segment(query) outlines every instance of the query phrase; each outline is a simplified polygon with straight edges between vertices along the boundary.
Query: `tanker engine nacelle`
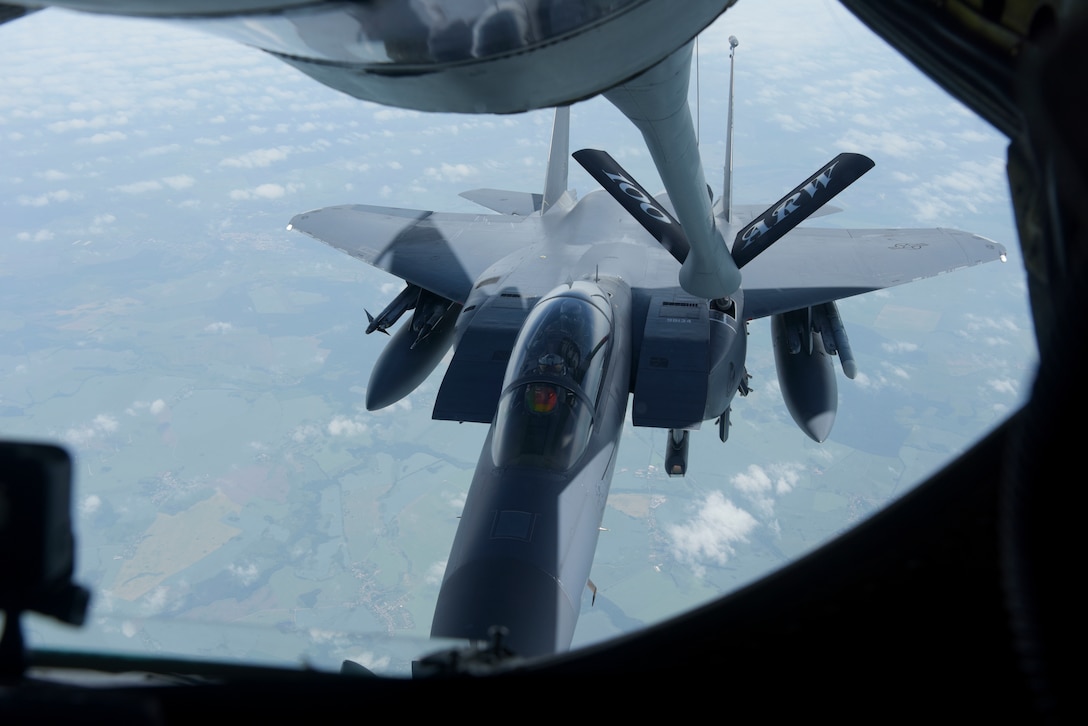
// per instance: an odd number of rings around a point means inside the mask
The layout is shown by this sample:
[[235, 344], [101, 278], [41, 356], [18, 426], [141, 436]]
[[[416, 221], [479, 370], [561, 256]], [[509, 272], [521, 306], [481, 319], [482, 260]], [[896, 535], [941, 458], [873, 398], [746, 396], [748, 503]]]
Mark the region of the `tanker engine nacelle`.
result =
[[837, 386], [830, 356], [838, 354], [845, 375], [852, 380], [856, 374], [856, 364], [840, 317], [834, 301], [815, 306], [804, 308], [773, 316], [771, 322], [773, 343], [777, 374], [784, 401], [793, 419], [804, 432], [818, 443], [824, 441], [830, 433], [837, 409]]

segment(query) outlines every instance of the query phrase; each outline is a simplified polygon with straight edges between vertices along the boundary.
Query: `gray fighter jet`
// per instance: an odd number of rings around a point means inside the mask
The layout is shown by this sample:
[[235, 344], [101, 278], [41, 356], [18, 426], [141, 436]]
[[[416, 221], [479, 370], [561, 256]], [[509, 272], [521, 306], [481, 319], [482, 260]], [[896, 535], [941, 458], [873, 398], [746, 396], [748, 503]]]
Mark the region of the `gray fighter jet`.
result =
[[974, 234], [946, 229], [816, 229], [796, 226], [874, 164], [859, 154], [841, 154], [769, 208], [731, 205], [728, 158], [724, 193], [714, 206], [713, 230], [734, 241], [728, 256], [743, 271], [744, 287], [725, 297], [699, 297], [681, 287], [682, 266], [694, 249], [667, 195], [651, 196], [605, 152], [585, 149], [573, 155], [605, 188], [578, 199], [567, 188], [569, 108], [557, 110], [543, 194], [477, 189], [462, 194], [498, 214], [455, 214], [358, 205], [330, 207], [297, 215], [289, 226], [405, 280], [406, 287], [378, 316], [370, 316], [367, 332], [387, 331], [407, 310], [412, 319], [393, 334], [374, 367], [367, 390], [368, 409], [387, 407], [415, 389], [454, 345], [455, 349], [432, 410], [434, 419], [490, 423], [449, 558], [432, 625], [432, 635], [484, 640], [493, 626], [504, 626], [509, 650], [528, 657], [569, 648], [592, 563], [629, 399], [632, 424], [667, 429], [667, 472], [678, 477], [686, 472], [689, 432], [712, 419], [725, 442], [733, 397], [749, 393], [745, 363], [748, 320], [771, 316], [778, 375], [786, 405], [801, 428], [818, 442], [828, 437], [838, 402], [831, 357], [837, 355], [848, 378], [857, 370], [834, 300], [1005, 257], [1003, 246]]

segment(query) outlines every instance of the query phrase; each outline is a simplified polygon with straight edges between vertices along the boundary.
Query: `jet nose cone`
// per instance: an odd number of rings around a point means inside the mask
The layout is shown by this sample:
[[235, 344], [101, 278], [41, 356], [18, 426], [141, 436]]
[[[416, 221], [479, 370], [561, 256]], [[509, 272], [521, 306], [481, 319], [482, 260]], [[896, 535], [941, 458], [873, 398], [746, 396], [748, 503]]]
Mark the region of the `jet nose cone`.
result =
[[822, 443], [830, 434], [835, 418], [835, 412], [823, 412], [807, 419], [801, 427], [807, 435], [818, 443]]

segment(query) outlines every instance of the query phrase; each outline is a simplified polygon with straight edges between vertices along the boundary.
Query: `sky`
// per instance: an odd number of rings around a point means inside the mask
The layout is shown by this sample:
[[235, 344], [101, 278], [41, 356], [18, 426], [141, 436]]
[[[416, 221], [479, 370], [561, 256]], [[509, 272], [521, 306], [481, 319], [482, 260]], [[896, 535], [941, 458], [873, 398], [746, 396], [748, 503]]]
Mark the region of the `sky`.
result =
[[[477, 187], [540, 191], [551, 125], [549, 110], [501, 117], [427, 114], [378, 106], [336, 93], [255, 50], [162, 23], [87, 16], [49, 10], [0, 28], [0, 205], [7, 223], [0, 239], [0, 431], [14, 438], [61, 441], [74, 453], [77, 579], [96, 590], [90, 625], [81, 632], [37, 623], [29, 635], [36, 644], [322, 665], [347, 657], [393, 671], [404, 662], [397, 645], [424, 650], [437, 588], [485, 428], [429, 420], [441, 371], [390, 410], [365, 412], [366, 379], [383, 342], [363, 335], [365, 310], [378, 311], [401, 289], [400, 281], [284, 228], [296, 212], [347, 202], [480, 213], [457, 192]], [[692, 435], [689, 477], [669, 480], [661, 471], [665, 432], [626, 427], [593, 573], [598, 603], [584, 602], [575, 646], [621, 634], [720, 596], [802, 555], [898, 497], [999, 423], [1024, 400], [1036, 360], [1023, 275], [1004, 175], [1005, 140], [941, 91], [834, 2], [741, 1], [700, 37], [692, 91], [707, 179], [719, 191], [724, 150], [729, 35], [738, 36], [733, 197], [740, 203], [771, 203], [842, 150], [866, 153], [877, 166], [834, 202], [845, 211], [816, 222], [843, 227], [958, 227], [1005, 243], [1010, 259], [839, 303], [861, 372], [853, 382], [839, 376], [839, 416], [829, 441], [817, 446], [795, 428], [780, 398], [766, 320], [750, 324], [749, 365], [754, 393], [734, 403], [731, 439], [723, 446], [710, 426]], [[661, 187], [634, 127], [602, 99], [572, 108], [571, 148], [605, 148], [650, 190]], [[584, 195], [597, 185], [573, 164], [570, 185]]]

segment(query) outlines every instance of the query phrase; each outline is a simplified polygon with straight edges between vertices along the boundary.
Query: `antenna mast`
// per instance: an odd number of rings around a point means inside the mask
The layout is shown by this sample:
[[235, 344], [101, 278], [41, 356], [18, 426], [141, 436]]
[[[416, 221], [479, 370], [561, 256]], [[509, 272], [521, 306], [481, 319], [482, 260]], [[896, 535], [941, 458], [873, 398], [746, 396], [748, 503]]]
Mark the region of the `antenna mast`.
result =
[[722, 213], [726, 222], [731, 222], [731, 201], [732, 167], [733, 112], [734, 104], [734, 61], [735, 49], [740, 43], [734, 35], [728, 38], [730, 46], [730, 57], [729, 102], [727, 120], [727, 130], [722, 201]]

